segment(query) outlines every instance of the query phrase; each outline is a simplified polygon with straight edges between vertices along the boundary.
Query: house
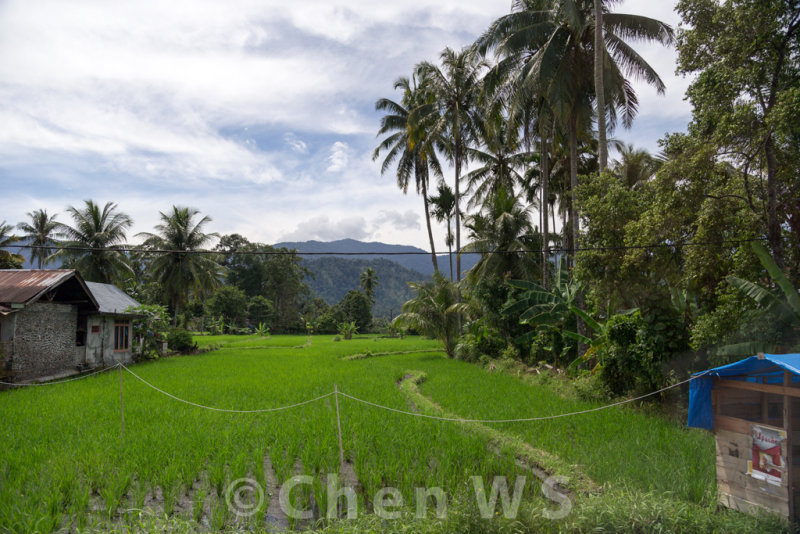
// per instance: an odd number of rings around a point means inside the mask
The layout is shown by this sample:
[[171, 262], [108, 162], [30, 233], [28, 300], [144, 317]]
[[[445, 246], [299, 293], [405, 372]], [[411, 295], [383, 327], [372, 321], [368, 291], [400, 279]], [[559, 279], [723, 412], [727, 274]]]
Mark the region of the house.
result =
[[43, 270], [18, 269], [14, 270], [0, 270], [0, 374], [17, 381], [65, 376], [89, 369], [112, 365], [120, 361], [126, 363], [132, 360], [131, 340], [131, 321], [134, 316], [124, 310], [140, 304], [115, 286], [84, 281], [77, 271], [69, 269]]

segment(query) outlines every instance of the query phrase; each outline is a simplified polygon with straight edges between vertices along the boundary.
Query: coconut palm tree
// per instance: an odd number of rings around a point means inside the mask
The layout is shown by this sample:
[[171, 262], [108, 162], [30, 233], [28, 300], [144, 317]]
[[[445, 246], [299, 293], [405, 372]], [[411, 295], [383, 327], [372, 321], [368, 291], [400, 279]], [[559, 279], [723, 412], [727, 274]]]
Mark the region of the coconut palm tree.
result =
[[[511, 13], [495, 21], [476, 43], [479, 51], [486, 52], [493, 49], [502, 57], [515, 58], [511, 63], [519, 67], [512, 72], [510, 83], [514, 86], [515, 103], [511, 111], [521, 112], [521, 106], [530, 105], [535, 94], [545, 98], [556, 119], [568, 133], [570, 153], [570, 188], [573, 195], [578, 183], [578, 143], [590, 130], [592, 115], [592, 100], [597, 97], [597, 90], [586, 74], [595, 70], [595, 0], [515, 0]], [[625, 40], [655, 41], [667, 45], [674, 41], [674, 33], [671, 26], [648, 17], [605, 12], [601, 18], [603, 50], [598, 50], [598, 57], [602, 57], [602, 74], [599, 78], [602, 94], [603, 116], [612, 128], [620, 115], [624, 126], [629, 127], [637, 111], [638, 101], [629, 81], [630, 77], [641, 78], [663, 93], [665, 86], [653, 68], [627, 44]], [[571, 212], [573, 247], [578, 247], [579, 223], [573, 202]]]
[[25, 258], [17, 254], [13, 254], [3, 249], [19, 241], [20, 237], [11, 234], [13, 227], [4, 221], [0, 225], [0, 269], [15, 268], [21, 268]]
[[46, 210], [35, 210], [32, 212], [27, 213], [31, 223], [23, 222], [18, 224], [16, 228], [24, 233], [22, 237], [28, 240], [28, 244], [38, 248], [30, 248], [30, 260], [32, 264], [36, 261], [37, 268], [41, 269], [51, 261], [51, 256], [53, 252], [53, 247], [56, 243], [55, 236], [58, 235], [59, 224], [55, 219], [56, 215], [48, 216]]
[[475, 207], [491, 201], [492, 197], [502, 188], [512, 193], [518, 185], [525, 183], [522, 170], [531, 156], [530, 152], [521, 149], [521, 143], [516, 129], [509, 128], [509, 124], [505, 117], [499, 116], [492, 123], [485, 126], [481, 131], [480, 139], [482, 147], [467, 147], [466, 154], [473, 161], [481, 165], [465, 175], [464, 179], [467, 183], [467, 193], [472, 193], [467, 207]]
[[458, 52], [447, 47], [440, 55], [441, 67], [425, 61], [418, 66], [418, 70], [434, 99], [417, 108], [415, 115], [421, 120], [429, 124], [428, 136], [448, 157], [453, 164], [455, 173], [455, 204], [456, 278], [461, 281], [461, 263], [459, 253], [461, 249], [460, 188], [462, 169], [467, 160], [466, 148], [477, 138], [477, 131], [481, 124], [480, 111], [478, 104], [481, 94], [481, 76], [488, 64], [479, 59], [472, 48], [465, 48]]
[[123, 280], [134, 275], [129, 260], [124, 251], [119, 250], [125, 243], [127, 230], [134, 223], [127, 214], [117, 211], [117, 204], [108, 201], [102, 208], [92, 200], [85, 200], [82, 209], [71, 206], [66, 209], [73, 221], [72, 226], [57, 222], [57, 232], [66, 239], [62, 244], [64, 248], [54, 254], [64, 257], [66, 263], [79, 271], [86, 280], [105, 283]]
[[539, 267], [538, 254], [530, 254], [538, 251], [539, 244], [530, 221], [530, 206], [522, 205], [518, 196], [502, 188], [494, 194], [481, 212], [467, 217], [465, 225], [470, 231], [471, 242], [463, 248], [465, 252], [481, 253], [481, 257], [467, 275], [467, 281], [472, 282], [492, 276], [499, 278], [506, 277], [528, 279]]
[[631, 144], [621, 146], [619, 150], [619, 159], [615, 161], [611, 171], [622, 179], [625, 184], [628, 188], [634, 188], [643, 183], [651, 179], [664, 162], [653, 156], [646, 149], [637, 149]]
[[173, 206], [170, 213], [160, 213], [161, 223], [155, 226], [156, 233], [140, 233], [136, 235], [145, 238], [142, 248], [160, 251], [149, 267], [154, 280], [159, 282], [169, 299], [173, 312], [173, 324], [177, 324], [178, 315], [182, 306], [187, 300], [190, 292], [207, 293], [220, 285], [221, 268], [212, 254], [199, 253], [215, 238], [220, 237], [215, 233], [204, 233], [202, 228], [212, 220], [207, 215], [197, 220], [200, 211], [193, 208]]
[[433, 208], [433, 215], [439, 223], [446, 221], [447, 225], [447, 230], [445, 242], [448, 247], [448, 252], [450, 272], [450, 281], [454, 280], [452, 253], [452, 247], [454, 243], [454, 238], [451, 226], [455, 210], [455, 196], [451, 188], [445, 182], [440, 182], [438, 186], [437, 195], [431, 196], [429, 200]]
[[377, 287], [378, 279], [377, 275], [374, 269], [369, 267], [359, 276], [360, 285], [368, 299], [374, 304], [375, 300], [374, 295]]
[[429, 176], [431, 171], [438, 176], [442, 175], [440, 165], [433, 145], [429, 142], [425, 120], [415, 120], [412, 116], [412, 111], [424, 103], [429, 96], [425, 87], [418, 86], [416, 77], [401, 77], [395, 82], [394, 87], [403, 91], [403, 97], [400, 103], [387, 99], [380, 99], [375, 103], [376, 110], [387, 112], [382, 118], [378, 136], [388, 134], [373, 151], [372, 159], [377, 160], [382, 152], [386, 152], [381, 168], [382, 175], [396, 160], [397, 164], [397, 185], [406, 194], [412, 175], [415, 181], [417, 193], [422, 195], [433, 266], [438, 272], [438, 266], [431, 226], [428, 199]]
[[459, 335], [458, 313], [455, 311], [458, 298], [456, 286], [439, 272], [435, 272], [433, 282], [419, 283], [409, 283], [410, 287], [416, 291], [417, 295], [403, 305], [403, 312], [392, 323], [395, 327], [406, 328], [412, 328], [438, 339], [443, 343], [445, 351], [448, 357], [453, 358]]

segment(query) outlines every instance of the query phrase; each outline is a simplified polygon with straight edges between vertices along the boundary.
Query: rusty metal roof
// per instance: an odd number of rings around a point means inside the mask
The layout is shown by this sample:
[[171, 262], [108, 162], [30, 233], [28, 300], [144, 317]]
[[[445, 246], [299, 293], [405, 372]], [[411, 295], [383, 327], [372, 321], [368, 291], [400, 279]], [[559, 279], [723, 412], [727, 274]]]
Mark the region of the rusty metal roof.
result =
[[0, 304], [24, 304], [35, 300], [45, 292], [58, 286], [73, 277], [78, 277], [81, 283], [85, 286], [75, 270], [67, 269], [41, 270], [25, 269], [13, 269], [9, 270], [0, 270]]

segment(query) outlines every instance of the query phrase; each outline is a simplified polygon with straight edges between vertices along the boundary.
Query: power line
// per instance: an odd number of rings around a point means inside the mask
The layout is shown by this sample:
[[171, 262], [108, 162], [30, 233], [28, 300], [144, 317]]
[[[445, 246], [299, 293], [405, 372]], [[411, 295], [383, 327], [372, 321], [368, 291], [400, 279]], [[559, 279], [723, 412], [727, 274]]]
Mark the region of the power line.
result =
[[479, 423], [483, 424], [494, 423], [538, 422], [579, 415], [595, 412], [630, 403], [646, 398], [683, 385], [693, 380], [700, 378], [710, 372], [710, 370], [691, 377], [683, 381], [637, 397], [594, 408], [584, 410], [553, 415], [528, 418], [508, 419], [467, 419], [435, 416], [401, 410], [381, 405], [360, 399], [340, 391], [339, 390], [338, 394], [350, 399], [369, 406], [405, 415], [436, 420], [449, 422], [470, 423]]
[[[120, 252], [149, 254], [202, 254], [228, 256], [236, 255], [255, 256], [425, 256], [433, 254], [428, 251], [380, 251], [372, 252], [362, 251], [354, 252], [320, 251], [301, 252], [294, 250], [216, 250], [198, 249], [194, 250], [150, 249], [133, 246], [107, 247], [20, 245], [13, 244], [6, 247], [20, 249], [77, 252]], [[674, 249], [697, 247], [722, 248], [756, 242], [766, 242], [766, 237], [709, 241], [656, 243], [643, 245], [627, 245], [567, 248], [563, 247], [548, 247], [548, 254], [566, 253], [597, 252], [635, 250]], [[464, 250], [455, 254], [468, 255], [500, 254], [505, 255], [530, 254], [543, 254], [543, 250], [494, 250], [482, 251]], [[448, 255], [444, 252], [436, 255]]]
[[149, 387], [162, 394], [182, 403], [207, 410], [219, 412], [244, 414], [255, 413], [264, 413], [281, 411], [301, 406], [318, 401], [330, 396], [334, 395], [334, 392], [330, 392], [321, 396], [290, 405], [272, 408], [262, 409], [247, 410], [227, 409], [207, 406], [182, 399], [155, 386], [136, 374], [123, 364], [117, 364], [126, 371]]

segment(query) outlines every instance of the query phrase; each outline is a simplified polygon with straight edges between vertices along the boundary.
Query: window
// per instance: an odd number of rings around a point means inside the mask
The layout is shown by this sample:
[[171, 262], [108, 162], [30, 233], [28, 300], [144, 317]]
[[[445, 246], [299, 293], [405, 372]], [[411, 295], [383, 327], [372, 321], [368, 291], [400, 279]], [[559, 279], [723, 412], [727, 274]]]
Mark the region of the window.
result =
[[115, 323], [114, 334], [114, 351], [127, 351], [129, 348], [129, 334], [130, 326], [129, 321], [118, 321]]

